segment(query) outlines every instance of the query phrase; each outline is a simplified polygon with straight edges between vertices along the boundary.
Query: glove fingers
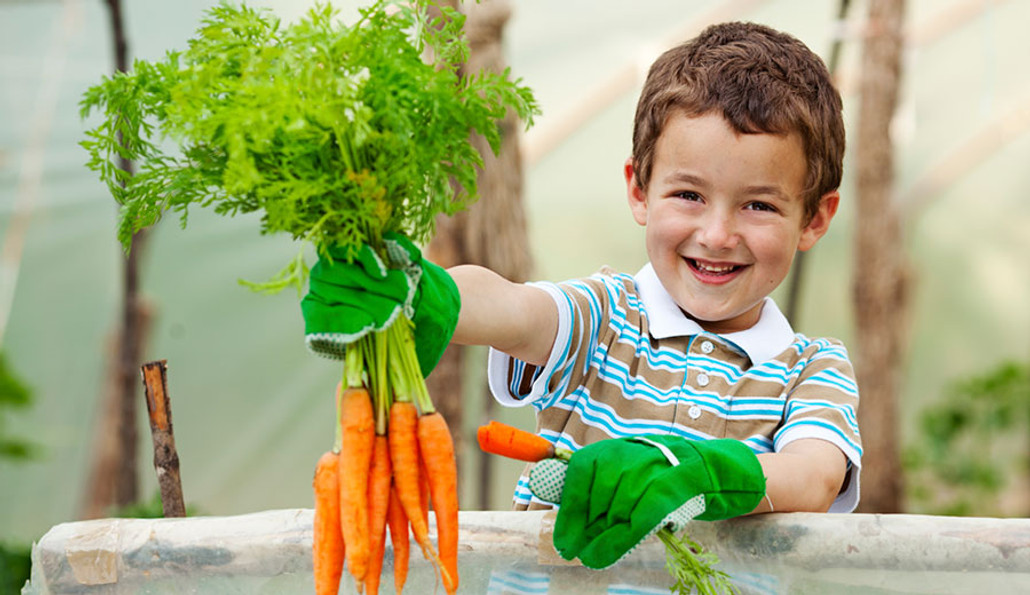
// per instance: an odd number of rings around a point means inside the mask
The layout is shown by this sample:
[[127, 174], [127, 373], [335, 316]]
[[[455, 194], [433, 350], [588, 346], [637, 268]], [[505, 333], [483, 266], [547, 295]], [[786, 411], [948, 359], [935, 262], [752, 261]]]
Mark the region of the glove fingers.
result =
[[618, 463], [627, 460], [636, 452], [652, 448], [621, 440], [604, 440], [585, 447], [573, 455], [569, 463], [564, 493], [555, 527], [555, 544], [557, 548], [561, 542], [565, 549], [559, 548], [559, 552], [568, 559], [578, 556], [581, 549], [593, 541], [612, 524], [627, 521], [632, 513], [633, 505], [639, 497], [641, 483], [634, 487], [633, 483], [638, 480], [628, 467], [622, 466]]
[[360, 303], [355, 303], [347, 294], [329, 295], [316, 291], [309, 291], [301, 301], [301, 308], [305, 324], [306, 335], [328, 333], [359, 337], [371, 329], [382, 330], [400, 314], [401, 306], [395, 300], [373, 294], [366, 294], [361, 297]]
[[660, 479], [661, 475], [655, 471], [656, 467], [661, 468], [666, 466], [664, 461], [656, 458], [655, 460], [643, 462], [641, 464], [624, 469], [612, 491], [612, 496], [606, 512], [606, 516], [612, 524], [627, 522], [632, 518], [641, 514], [640, 510], [647, 510], [640, 505], [646, 495], [650, 493], [654, 484]]
[[596, 469], [592, 462], [582, 462], [573, 457], [569, 464], [554, 530], [554, 545], [559, 554], [565, 559], [570, 560], [578, 556], [579, 551], [589, 542], [590, 537], [586, 532], [588, 526], [592, 492], [590, 488], [594, 482]]
[[353, 264], [335, 260], [331, 263], [321, 258], [312, 269], [309, 284], [309, 292], [316, 295], [327, 304], [346, 302], [348, 297], [356, 291], [381, 296], [394, 302], [405, 303], [412, 290], [407, 277], [403, 271], [395, 269], [377, 268], [382, 264], [369, 248], [366, 262], [357, 261]]
[[603, 569], [614, 564], [626, 555], [643, 539], [648, 535], [653, 526], [648, 528], [642, 528], [628, 522], [614, 524], [597, 533], [595, 537], [578, 551], [578, 558], [584, 566], [594, 569]]

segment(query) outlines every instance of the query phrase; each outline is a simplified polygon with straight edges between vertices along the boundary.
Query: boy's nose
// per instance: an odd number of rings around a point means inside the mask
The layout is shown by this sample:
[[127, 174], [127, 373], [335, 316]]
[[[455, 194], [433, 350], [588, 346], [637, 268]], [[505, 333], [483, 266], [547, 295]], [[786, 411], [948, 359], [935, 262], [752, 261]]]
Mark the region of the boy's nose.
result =
[[739, 238], [732, 215], [723, 213], [711, 213], [706, 217], [698, 234], [698, 242], [706, 248], [715, 251], [722, 251], [735, 248]]

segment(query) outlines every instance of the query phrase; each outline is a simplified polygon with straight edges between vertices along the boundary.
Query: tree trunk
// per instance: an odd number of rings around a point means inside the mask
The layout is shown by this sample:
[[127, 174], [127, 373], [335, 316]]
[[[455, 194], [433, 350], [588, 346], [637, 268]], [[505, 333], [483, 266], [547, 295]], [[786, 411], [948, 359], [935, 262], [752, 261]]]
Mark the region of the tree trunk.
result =
[[[83, 518], [98, 518], [111, 515], [112, 511], [138, 501], [138, 473], [136, 461], [138, 438], [136, 422], [136, 391], [142, 392], [138, 368], [134, 374], [126, 374], [122, 357], [128, 352], [140, 353], [152, 318], [149, 307], [137, 298], [134, 304], [135, 329], [131, 335], [127, 335], [121, 326], [112, 334], [106, 354], [108, 362], [104, 373], [105, 382], [90, 453], [91, 459], [82, 509], [79, 514]], [[131, 453], [131, 461], [127, 459], [126, 452]]]
[[899, 212], [894, 197], [894, 173], [890, 126], [899, 95], [904, 4], [903, 0], [871, 0], [863, 50], [856, 148], [856, 187], [857, 193], [854, 286], [854, 304], [857, 328], [855, 366], [861, 397], [859, 415], [864, 451], [861, 512], [893, 513], [901, 510], [902, 479], [898, 448], [897, 397], [904, 353], [903, 345], [906, 327], [908, 278]]
[[[510, 113], [501, 123], [503, 141], [498, 155], [494, 155], [489, 146], [480, 136], [470, 139], [483, 156], [484, 166], [478, 177], [479, 200], [468, 209], [449, 218], [441, 216], [437, 221], [437, 232], [427, 249], [428, 258], [445, 267], [466, 264], [482, 264], [512, 281], [527, 281], [531, 266], [522, 196], [522, 166], [519, 147], [521, 123], [515, 115]], [[470, 55], [462, 71], [473, 73], [486, 69], [501, 73], [506, 66], [501, 43], [505, 25], [512, 11], [506, 0], [485, 0], [475, 5], [468, 5], [465, 31], [470, 47]], [[438, 408], [449, 422], [455, 441], [456, 452], [462, 457], [467, 441], [462, 430], [463, 367], [466, 360], [465, 349], [451, 344], [427, 381]], [[491, 471], [490, 458], [478, 453], [481, 485], [479, 508], [487, 509]], [[484, 385], [483, 393], [485, 417], [489, 417], [493, 401]]]
[[[142, 393], [139, 374], [149, 317], [139, 293], [139, 258], [147, 236], [142, 230], [133, 237], [130, 252], [123, 264], [123, 296], [121, 317], [110, 355], [112, 362], [107, 368], [107, 377], [112, 379], [106, 384], [100, 416], [95, 431], [94, 445], [82, 515], [88, 519], [109, 514], [112, 508], [124, 507], [139, 500], [137, 458], [138, 449], [137, 398]], [[115, 72], [125, 72], [129, 69], [128, 48], [120, 0], [107, 0], [115, 60]], [[118, 166], [127, 171], [132, 171], [133, 164], [123, 158]]]

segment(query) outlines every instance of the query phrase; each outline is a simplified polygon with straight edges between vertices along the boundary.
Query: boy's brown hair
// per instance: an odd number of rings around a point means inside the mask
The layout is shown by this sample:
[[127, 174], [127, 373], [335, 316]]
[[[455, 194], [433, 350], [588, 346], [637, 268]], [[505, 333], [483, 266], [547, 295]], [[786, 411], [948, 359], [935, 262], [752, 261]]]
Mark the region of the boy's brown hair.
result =
[[651, 67], [637, 106], [633, 136], [633, 162], [638, 184], [645, 190], [650, 182], [656, 144], [670, 115], [680, 112], [692, 117], [718, 112], [740, 133], [798, 134], [803, 142], [808, 172], [803, 196], [807, 221], [815, 214], [821, 196], [838, 188], [841, 181], [845, 142], [841, 99], [822, 60], [796, 38], [765, 26], [751, 23], [726, 23], [710, 26], [695, 38], [662, 54]]

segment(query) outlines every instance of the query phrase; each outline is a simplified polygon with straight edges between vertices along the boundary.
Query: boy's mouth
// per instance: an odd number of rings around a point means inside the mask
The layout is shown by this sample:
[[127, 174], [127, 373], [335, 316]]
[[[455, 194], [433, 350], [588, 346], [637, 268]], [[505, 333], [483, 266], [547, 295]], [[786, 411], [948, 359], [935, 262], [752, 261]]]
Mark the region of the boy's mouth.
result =
[[701, 261], [696, 259], [688, 258], [686, 260], [691, 269], [700, 276], [712, 279], [725, 278], [730, 276], [742, 269], [745, 265], [738, 265], [730, 263], [717, 263]]

